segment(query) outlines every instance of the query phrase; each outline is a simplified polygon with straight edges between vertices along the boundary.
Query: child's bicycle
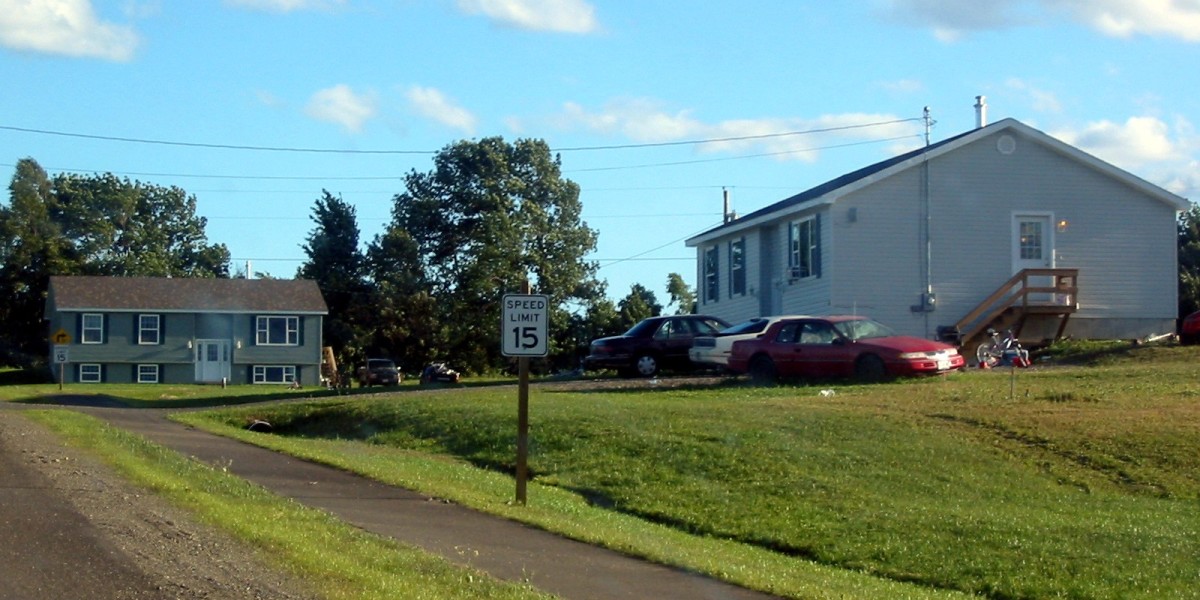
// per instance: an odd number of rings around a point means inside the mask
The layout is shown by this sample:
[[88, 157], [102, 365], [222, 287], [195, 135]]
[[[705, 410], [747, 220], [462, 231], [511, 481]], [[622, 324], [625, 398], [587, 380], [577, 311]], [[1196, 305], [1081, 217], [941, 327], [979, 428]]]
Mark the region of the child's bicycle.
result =
[[996, 330], [989, 328], [987, 332], [990, 339], [981, 343], [977, 349], [976, 356], [979, 368], [992, 368], [1003, 364], [1022, 368], [1030, 366], [1029, 352], [1022, 348], [1018, 340], [1010, 328], [1002, 338]]

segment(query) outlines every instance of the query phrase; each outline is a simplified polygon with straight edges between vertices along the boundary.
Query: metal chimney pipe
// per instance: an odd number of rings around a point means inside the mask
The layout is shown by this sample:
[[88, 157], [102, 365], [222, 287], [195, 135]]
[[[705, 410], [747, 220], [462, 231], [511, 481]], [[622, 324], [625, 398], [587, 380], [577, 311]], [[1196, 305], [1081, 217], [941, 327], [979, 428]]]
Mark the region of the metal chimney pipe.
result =
[[973, 106], [976, 110], [976, 128], [981, 128], [987, 126], [987, 111], [986, 96], [980, 95], [976, 97], [976, 104]]
[[730, 201], [728, 189], [723, 188], [723, 222], [728, 224], [731, 220]]

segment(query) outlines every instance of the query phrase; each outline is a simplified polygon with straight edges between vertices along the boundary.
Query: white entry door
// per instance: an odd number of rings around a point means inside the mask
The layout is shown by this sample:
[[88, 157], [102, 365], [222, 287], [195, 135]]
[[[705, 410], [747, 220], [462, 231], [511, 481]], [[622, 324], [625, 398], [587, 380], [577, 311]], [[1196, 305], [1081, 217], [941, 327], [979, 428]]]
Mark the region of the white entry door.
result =
[[[1014, 214], [1013, 225], [1012, 258], [1014, 274], [1026, 269], [1037, 268], [1051, 268], [1055, 266], [1054, 232], [1052, 226], [1053, 215], [1047, 213], [1019, 214]], [[1053, 277], [1037, 277], [1029, 279], [1029, 285], [1036, 287], [1052, 287]], [[1042, 303], [1050, 300], [1050, 294], [1039, 294], [1028, 297], [1030, 301]]]
[[195, 377], [197, 382], [210, 383], [215, 383], [229, 378], [231, 363], [231, 343], [227, 340], [197, 340], [195, 350]]

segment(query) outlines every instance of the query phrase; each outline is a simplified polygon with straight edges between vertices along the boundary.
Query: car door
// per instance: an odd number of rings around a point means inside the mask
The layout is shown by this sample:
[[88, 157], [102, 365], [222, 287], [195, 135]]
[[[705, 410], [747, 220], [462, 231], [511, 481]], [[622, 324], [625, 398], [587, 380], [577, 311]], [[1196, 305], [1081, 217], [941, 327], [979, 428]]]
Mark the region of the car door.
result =
[[688, 319], [665, 319], [654, 335], [655, 346], [658, 350], [662, 366], [669, 368], [677, 368], [682, 365], [690, 363], [688, 355], [694, 335], [694, 330]]
[[798, 347], [803, 376], [817, 378], [849, 375], [853, 370], [854, 356], [856, 352], [853, 344], [838, 334], [831, 323], [822, 319], [805, 320], [802, 325]]

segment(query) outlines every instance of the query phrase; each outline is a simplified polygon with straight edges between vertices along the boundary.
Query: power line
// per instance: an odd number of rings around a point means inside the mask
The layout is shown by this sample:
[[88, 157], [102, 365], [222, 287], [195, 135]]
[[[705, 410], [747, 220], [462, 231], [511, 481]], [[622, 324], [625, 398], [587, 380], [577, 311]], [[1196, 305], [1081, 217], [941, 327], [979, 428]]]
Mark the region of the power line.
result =
[[[364, 150], [248, 145], [205, 143], [78, 133], [4, 125], [0, 125], [0, 130], [64, 137], [130, 143], [214, 149], [300, 153], [364, 155], [436, 155], [441, 150]], [[692, 145], [754, 140], [835, 132], [920, 121], [919, 117], [824, 128], [741, 136], [647, 143], [572, 147], [550, 148], [552, 152], [616, 150]]]

